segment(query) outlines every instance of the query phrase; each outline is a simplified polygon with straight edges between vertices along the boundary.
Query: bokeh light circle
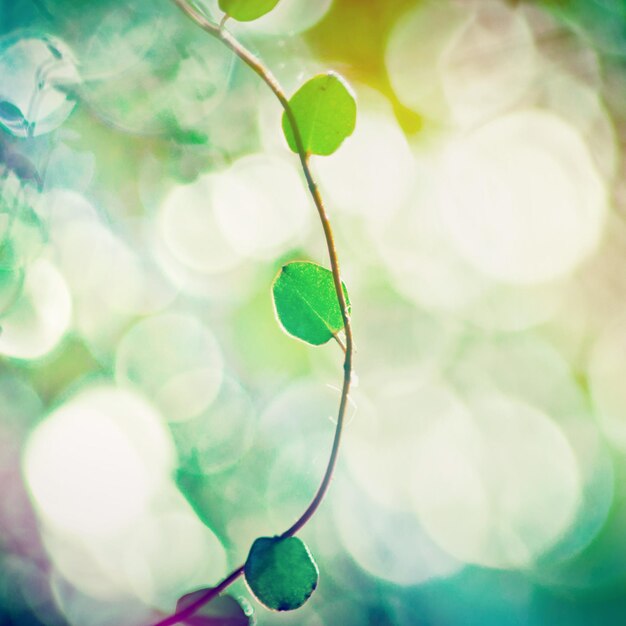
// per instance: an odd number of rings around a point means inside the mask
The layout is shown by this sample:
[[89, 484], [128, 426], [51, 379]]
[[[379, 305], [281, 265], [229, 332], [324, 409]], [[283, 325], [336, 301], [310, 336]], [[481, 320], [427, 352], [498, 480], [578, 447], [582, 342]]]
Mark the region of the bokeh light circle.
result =
[[242, 260], [241, 255], [235, 251], [230, 243], [220, 230], [212, 204], [215, 175], [207, 175], [188, 185], [175, 187], [165, 199], [161, 207], [159, 218], [159, 233], [168, 249], [174, 257], [189, 269], [202, 273], [211, 274], [223, 272], [235, 268]]
[[[250, 448], [254, 440], [257, 414], [249, 394], [233, 378], [225, 377], [216, 396], [199, 414], [192, 419], [172, 425], [172, 432], [179, 451], [181, 467], [191, 474], [208, 474], [220, 472], [237, 464]], [[210, 382], [204, 385], [209, 386]]]
[[498, 394], [484, 394], [471, 402], [471, 413], [440, 421], [415, 447], [411, 489], [416, 513], [431, 538], [445, 550], [461, 561], [499, 568], [527, 567], [559, 541], [575, 519], [580, 502], [581, 490], [578, 466], [570, 446], [561, 431], [541, 412], [522, 403]]
[[196, 318], [186, 314], [166, 313], [141, 320], [126, 333], [118, 345], [115, 364], [116, 380], [121, 384], [131, 384], [140, 389], [158, 405], [166, 419], [173, 422], [195, 418], [205, 411], [217, 395], [221, 384], [223, 367], [221, 351], [211, 331]]
[[445, 156], [439, 179], [445, 225], [457, 249], [468, 262], [482, 272], [506, 283], [533, 284], [549, 281], [573, 271], [594, 251], [601, 237], [607, 210], [607, 197], [604, 183], [598, 174], [586, 146], [575, 129], [555, 115], [537, 110], [524, 110], [498, 118], [455, 142]]
[[344, 548], [361, 568], [376, 578], [403, 586], [424, 584], [435, 579], [448, 577], [462, 569], [463, 565], [434, 542], [424, 530], [412, 512], [391, 511], [378, 505], [361, 489], [344, 482], [332, 496], [334, 519]]
[[270, 259], [290, 245], [294, 246], [300, 243], [308, 225], [310, 212], [309, 201], [299, 174], [292, 164], [284, 160], [259, 154], [245, 157], [237, 161], [227, 170], [214, 176], [213, 203], [216, 221], [223, 235], [235, 251], [243, 256], [259, 259]]
[[38, 425], [31, 434], [25, 452], [23, 466], [27, 484], [40, 515], [60, 530], [82, 534], [108, 534], [129, 526], [143, 513], [153, 495], [170, 473], [174, 462], [174, 454], [169, 435], [165, 432], [158, 414], [140, 395], [108, 386], [85, 388], [60, 406]]
[[21, 359], [37, 359], [43, 357], [56, 348], [69, 328], [72, 315], [72, 306], [71, 297], [66, 281], [54, 265], [44, 259], [38, 259], [27, 268], [22, 294], [3, 318], [0, 339], [0, 354]]

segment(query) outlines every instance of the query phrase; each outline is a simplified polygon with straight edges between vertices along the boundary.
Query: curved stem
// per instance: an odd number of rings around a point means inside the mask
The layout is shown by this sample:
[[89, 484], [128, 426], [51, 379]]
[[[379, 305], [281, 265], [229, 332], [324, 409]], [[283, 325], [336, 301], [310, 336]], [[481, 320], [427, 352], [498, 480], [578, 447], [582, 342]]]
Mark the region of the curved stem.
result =
[[223, 581], [213, 588], [207, 589], [205, 593], [192, 603], [187, 606], [183, 609], [158, 622], [153, 626], [172, 626], [190, 617], [200, 608], [222, 592], [243, 574], [244, 566], [242, 565], [229, 574]]
[[[221, 41], [261, 78], [279, 101], [292, 128], [300, 162], [309, 191], [318, 213], [324, 234], [336, 293], [344, 325], [345, 337], [345, 346], [337, 339], [345, 355], [343, 367], [344, 371], [343, 382], [333, 443], [326, 470], [315, 495], [307, 508], [297, 520], [279, 536], [284, 538], [293, 536], [310, 520], [324, 499], [332, 478], [338, 455], [351, 383], [353, 348], [353, 334], [346, 299], [343, 291], [338, 258], [332, 228], [317, 184], [310, 168], [310, 156], [305, 149], [296, 119], [285, 93], [274, 76], [255, 55], [224, 29], [224, 21], [219, 25], [212, 23], [186, 0], [172, 0], [197, 26]], [[243, 565], [235, 570], [216, 587], [209, 590], [195, 602], [184, 610], [160, 622], [154, 626], [171, 626], [190, 616], [204, 604], [223, 591], [243, 573]]]

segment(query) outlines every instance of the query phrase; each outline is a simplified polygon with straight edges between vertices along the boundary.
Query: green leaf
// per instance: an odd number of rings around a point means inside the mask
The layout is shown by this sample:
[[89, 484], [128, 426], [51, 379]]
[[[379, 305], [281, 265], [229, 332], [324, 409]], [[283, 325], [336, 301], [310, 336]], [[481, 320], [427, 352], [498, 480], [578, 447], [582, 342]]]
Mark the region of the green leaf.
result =
[[219, 0], [219, 6], [222, 11], [231, 17], [242, 22], [255, 20], [270, 12], [278, 4], [279, 0]]
[[[186, 618], [182, 623], [187, 626], [250, 626], [252, 610], [249, 605], [244, 608], [236, 599], [229, 595], [219, 595], [211, 600], [190, 617]], [[206, 593], [209, 589], [201, 589], [183, 596], [178, 601], [176, 608], [177, 613], [195, 602]]]
[[[324, 344], [343, 328], [344, 324], [335, 288], [332, 274], [329, 270], [310, 262], [293, 262], [283, 266], [273, 284], [273, 299], [278, 320], [287, 333], [310, 344], [319, 345]], [[351, 309], [347, 291], [343, 284], [348, 313]]]
[[[336, 151], [344, 140], [354, 132], [356, 121], [356, 101], [350, 89], [341, 77], [332, 71], [315, 77], [306, 82], [292, 97], [289, 103], [299, 130], [305, 152], [320, 155], [329, 155]], [[288, 144], [292, 151], [299, 152], [290, 121], [286, 113], [283, 113], [282, 126]]]
[[295, 610], [304, 604], [316, 588], [319, 574], [317, 566], [307, 547], [299, 538], [293, 537], [282, 539], [278, 537], [270, 538], [265, 537], [256, 539], [252, 546], [246, 562], [244, 571], [246, 582], [257, 599], [268, 608], [280, 611]]

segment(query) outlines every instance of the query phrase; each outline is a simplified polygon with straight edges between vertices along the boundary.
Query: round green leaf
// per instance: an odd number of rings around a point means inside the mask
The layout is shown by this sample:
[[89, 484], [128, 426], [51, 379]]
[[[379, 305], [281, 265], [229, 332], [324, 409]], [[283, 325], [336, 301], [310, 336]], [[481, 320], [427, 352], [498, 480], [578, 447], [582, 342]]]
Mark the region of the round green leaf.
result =
[[[186, 626], [250, 626], [252, 610], [248, 605], [245, 609], [234, 597], [229, 595], [219, 595], [205, 604], [190, 617], [184, 619], [182, 623]], [[201, 598], [209, 589], [201, 589], [183, 596], [178, 601], [176, 608], [176, 612], [181, 611]]]
[[[299, 130], [304, 150], [309, 153], [320, 155], [329, 155], [336, 151], [344, 140], [354, 132], [356, 121], [356, 101], [348, 86], [338, 74], [330, 72], [315, 77], [306, 82], [292, 97], [289, 103]], [[287, 114], [283, 112], [282, 127], [288, 144], [292, 151], [299, 152], [291, 124]]]
[[279, 0], [219, 0], [219, 6], [222, 11], [235, 19], [242, 22], [255, 20], [268, 13], [278, 4]]
[[[273, 297], [277, 318], [285, 331], [295, 337], [313, 345], [320, 345], [325, 343], [340, 331], [344, 325], [332, 275], [329, 270], [310, 262], [292, 262], [282, 267], [273, 284]], [[345, 285], [343, 285], [348, 311], [350, 311], [350, 303]]]
[[268, 608], [280, 611], [294, 610], [303, 605], [316, 588], [319, 574], [317, 566], [307, 547], [299, 538], [291, 537], [282, 539], [278, 537], [270, 538], [264, 537], [256, 540], [252, 546], [246, 562], [244, 571], [246, 582], [257, 599]]

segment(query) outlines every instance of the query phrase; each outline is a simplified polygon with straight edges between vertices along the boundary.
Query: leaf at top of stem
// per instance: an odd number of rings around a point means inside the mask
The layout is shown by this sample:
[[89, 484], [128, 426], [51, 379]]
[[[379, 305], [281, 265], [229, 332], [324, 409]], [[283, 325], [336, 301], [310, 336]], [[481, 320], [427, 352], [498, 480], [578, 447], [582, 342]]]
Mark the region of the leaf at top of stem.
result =
[[[292, 262], [283, 266], [272, 286], [274, 304], [278, 320], [286, 333], [313, 345], [320, 345], [326, 343], [344, 327], [344, 323], [331, 271], [312, 262]], [[349, 314], [351, 309], [346, 287], [342, 285]]]
[[[181, 622], [185, 626], [249, 626], [251, 623], [251, 606], [244, 609], [238, 601], [233, 597], [229, 595], [219, 595], [205, 604], [195, 612], [192, 616], [188, 617]], [[177, 613], [183, 610], [201, 598], [209, 589], [201, 589], [183, 596], [178, 601], [176, 608]]]
[[[305, 152], [318, 155], [329, 155], [336, 151], [344, 140], [353, 133], [356, 123], [356, 102], [354, 96], [342, 77], [332, 71], [314, 77], [301, 86], [291, 98], [289, 104], [297, 125]], [[299, 152], [291, 122], [285, 111], [282, 120], [282, 126], [288, 144], [292, 151]]]
[[278, 4], [279, 0], [219, 0], [219, 7], [224, 13], [238, 21], [246, 22], [255, 20], [270, 12]]
[[295, 610], [307, 601], [317, 586], [319, 574], [317, 566], [305, 544], [298, 537], [263, 537], [256, 539], [252, 546], [245, 565], [244, 573], [246, 582], [257, 599], [268, 608], [279, 611]]

